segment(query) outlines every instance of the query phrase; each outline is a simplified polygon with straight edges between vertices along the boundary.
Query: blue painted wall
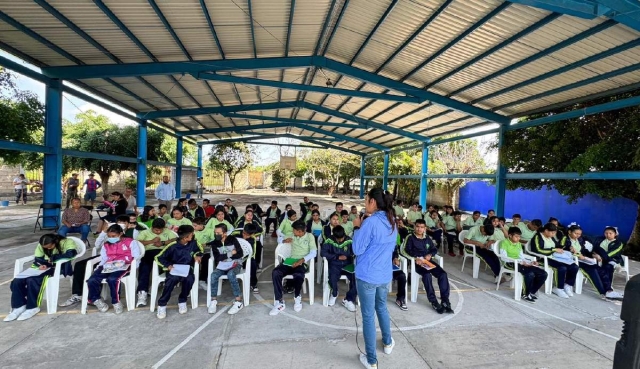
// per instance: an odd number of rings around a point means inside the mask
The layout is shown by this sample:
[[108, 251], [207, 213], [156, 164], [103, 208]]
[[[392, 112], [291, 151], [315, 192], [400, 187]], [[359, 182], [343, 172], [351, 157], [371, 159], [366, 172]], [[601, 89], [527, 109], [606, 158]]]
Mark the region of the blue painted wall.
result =
[[[629, 199], [619, 198], [609, 201], [594, 195], [587, 195], [574, 204], [567, 203], [567, 197], [560, 194], [554, 189], [550, 190], [543, 189], [534, 191], [518, 189], [506, 191], [505, 216], [509, 219], [513, 213], [520, 213], [524, 219], [530, 220], [537, 218], [541, 219], [544, 224], [550, 216], [558, 218], [562, 224], [566, 225], [575, 221], [581, 226], [587, 235], [598, 236], [602, 234], [605, 226], [618, 226], [621, 239], [626, 240], [632, 232], [637, 211], [637, 204]], [[476, 181], [469, 183], [460, 189], [460, 209], [468, 211], [479, 210], [484, 214], [494, 207], [495, 186], [483, 181]]]

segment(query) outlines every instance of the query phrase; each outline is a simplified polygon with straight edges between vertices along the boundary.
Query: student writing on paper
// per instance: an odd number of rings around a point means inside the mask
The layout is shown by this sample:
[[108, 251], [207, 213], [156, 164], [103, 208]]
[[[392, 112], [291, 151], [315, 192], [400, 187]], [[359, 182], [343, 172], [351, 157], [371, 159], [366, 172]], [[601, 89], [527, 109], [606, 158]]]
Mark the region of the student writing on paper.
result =
[[[176, 285], [181, 283], [181, 291], [178, 298], [178, 306], [180, 315], [187, 313], [187, 306], [186, 302], [195, 281], [193, 270], [194, 263], [201, 263], [203, 253], [194, 236], [194, 228], [190, 225], [180, 225], [177, 230], [178, 238], [166, 247], [157, 255], [155, 259], [159, 266], [161, 266], [166, 273], [166, 277], [163, 292], [158, 301], [157, 318], [163, 320], [166, 316], [166, 306]], [[187, 277], [175, 275], [171, 273], [174, 264], [183, 265], [191, 265]]]
[[[436, 263], [434, 257], [437, 253], [437, 248], [426, 234], [426, 222], [422, 219], [416, 219], [414, 233], [407, 238], [403, 248], [404, 252], [409, 259], [414, 259], [416, 264], [416, 272], [422, 276], [422, 280], [426, 290], [428, 299], [434, 309], [440, 314], [444, 312], [453, 313], [450, 301], [449, 302], [450, 287], [447, 273]], [[441, 303], [438, 302], [432, 282], [432, 276], [436, 278], [438, 283], [441, 299]]]
[[564, 251], [563, 247], [554, 238], [557, 229], [554, 224], [548, 223], [538, 230], [531, 242], [531, 248], [533, 252], [544, 255], [549, 256], [548, 263], [555, 271], [554, 277], [557, 283], [557, 287], [553, 289], [553, 293], [562, 298], [568, 298], [573, 295], [573, 287], [575, 284], [577, 274], [580, 268], [574, 263], [567, 264], [553, 259], [552, 255], [555, 253], [560, 254], [567, 253], [571, 255], [570, 251]]
[[[211, 284], [211, 301], [208, 310], [209, 314], [215, 314], [217, 309], [217, 303], [218, 281], [221, 276], [226, 275], [230, 283], [235, 299], [232, 307], [228, 310], [228, 314], [233, 315], [237, 313], [244, 307], [242, 297], [242, 292], [239, 284], [236, 275], [242, 272], [242, 260], [245, 256], [250, 257], [250, 255], [244, 255], [242, 248], [235, 236], [227, 235], [227, 230], [225, 224], [218, 224], [214, 230], [214, 240], [209, 244], [211, 248], [211, 256], [214, 260], [215, 267], [210, 276]], [[232, 267], [228, 269], [218, 269], [220, 262], [234, 262]], [[226, 252], [221, 252], [221, 249], [226, 249]], [[248, 224], [254, 225], [252, 222]]]
[[120, 300], [119, 294], [120, 280], [124, 277], [129, 274], [129, 268], [109, 273], [103, 273], [104, 267], [106, 263], [123, 262], [128, 266], [133, 262], [137, 262], [140, 258], [140, 249], [137, 242], [131, 238], [124, 237], [124, 232], [122, 226], [115, 224], [109, 227], [106, 232], [107, 238], [100, 252], [100, 263], [86, 283], [88, 287], [88, 300], [93, 303], [100, 312], [106, 312], [110, 307], [101, 299], [102, 281], [105, 279], [110, 290], [111, 301], [116, 314], [123, 313], [123, 306]]
[[355, 275], [352, 270], [346, 272], [345, 268], [352, 267], [354, 261], [353, 257], [352, 242], [351, 238], [347, 236], [343, 227], [339, 225], [333, 229], [333, 235], [324, 241], [321, 248], [321, 256], [327, 259], [328, 267], [328, 280], [331, 291], [328, 304], [330, 306], [334, 306], [338, 295], [338, 282], [342, 274], [346, 275], [349, 283], [349, 289], [341, 304], [352, 313], [356, 311], [355, 305], [357, 293], [355, 279]]
[[[576, 224], [571, 224], [567, 231], [567, 235], [562, 238], [560, 242], [566, 252], [568, 251], [577, 256], [579, 260], [579, 268], [587, 277], [587, 278], [600, 294], [603, 299], [623, 299], [623, 294], [613, 290], [606, 264], [602, 264], [602, 259], [599, 254], [601, 249], [599, 245], [595, 245], [591, 251], [586, 246], [585, 240], [582, 237], [582, 230], [580, 226]], [[588, 264], [582, 261], [586, 259], [590, 259], [596, 262], [595, 264]], [[600, 265], [596, 263], [600, 260]]]
[[305, 232], [306, 226], [303, 220], [295, 221], [292, 225], [293, 231], [293, 235], [290, 258], [298, 260], [290, 266], [283, 264], [278, 265], [272, 272], [272, 280], [274, 289], [275, 301], [274, 306], [270, 313], [273, 316], [278, 314], [285, 309], [285, 303], [283, 297], [283, 287], [282, 282], [285, 276], [292, 275], [294, 288], [294, 311], [299, 312], [302, 308], [301, 298], [300, 294], [305, 277], [308, 268], [307, 263], [317, 255], [316, 243], [313, 235]]
[[[25, 278], [17, 278], [12, 281], [10, 286], [11, 292], [11, 313], [3, 320], [6, 322], [17, 320], [26, 320], [36, 315], [40, 310], [40, 305], [47, 279], [53, 275], [55, 271], [55, 261], [62, 259], [73, 259], [77, 253], [75, 242], [62, 236], [54, 234], [44, 234], [40, 239], [34, 254], [34, 261], [31, 267], [44, 271], [43, 273]], [[66, 275], [70, 275], [71, 264], [67, 261], [62, 267], [62, 272]], [[66, 264], [69, 268], [63, 268]]]

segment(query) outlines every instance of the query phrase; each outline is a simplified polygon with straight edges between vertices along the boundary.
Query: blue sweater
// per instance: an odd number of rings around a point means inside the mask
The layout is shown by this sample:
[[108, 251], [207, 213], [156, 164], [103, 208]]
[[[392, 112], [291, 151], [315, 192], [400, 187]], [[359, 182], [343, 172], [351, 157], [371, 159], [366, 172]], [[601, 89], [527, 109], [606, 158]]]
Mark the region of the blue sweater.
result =
[[353, 251], [357, 258], [355, 272], [357, 278], [365, 282], [381, 285], [386, 284], [392, 280], [393, 267], [389, 262], [395, 249], [397, 237], [397, 228], [391, 229], [391, 225], [387, 219], [385, 212], [378, 211], [363, 221], [360, 229], [355, 232], [353, 239]]

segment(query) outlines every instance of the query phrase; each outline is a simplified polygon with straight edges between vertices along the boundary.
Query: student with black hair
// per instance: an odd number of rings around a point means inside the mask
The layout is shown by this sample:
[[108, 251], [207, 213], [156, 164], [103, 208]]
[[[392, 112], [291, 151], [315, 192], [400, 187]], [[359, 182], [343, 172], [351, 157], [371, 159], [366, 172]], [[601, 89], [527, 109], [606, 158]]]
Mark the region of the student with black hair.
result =
[[166, 222], [167, 226], [170, 230], [177, 231], [178, 228], [183, 225], [187, 225], [191, 226], [192, 224], [190, 220], [184, 216], [184, 211], [179, 207], [175, 207], [172, 211], [172, 217]]
[[323, 228], [322, 237], [323, 241], [329, 238], [333, 233], [333, 229], [339, 225], [340, 223], [340, 216], [339, 214], [334, 212], [329, 218], [328, 221]]
[[328, 306], [334, 306], [338, 295], [338, 282], [342, 274], [348, 277], [349, 289], [341, 304], [352, 313], [356, 311], [355, 303], [357, 294], [355, 282], [355, 276], [353, 268], [353, 259], [352, 240], [346, 233], [343, 226], [339, 225], [333, 229], [333, 234], [323, 242], [321, 249], [321, 257], [327, 258], [328, 268], [328, 281], [331, 291], [329, 299]]
[[[501, 265], [498, 256], [492, 251], [492, 246], [495, 241], [490, 240], [490, 237], [494, 234], [495, 230], [494, 226], [491, 224], [486, 224], [488, 225], [474, 226], [469, 230], [464, 240], [464, 244], [472, 244], [476, 246], [476, 256], [485, 262], [491, 269], [496, 279], [497, 283]], [[503, 277], [502, 282], [510, 280], [510, 277]], [[467, 248], [470, 253], [472, 248]]]
[[254, 293], [258, 293], [259, 289], [257, 285], [258, 280], [257, 277], [258, 263], [256, 262], [257, 246], [258, 241], [254, 235], [256, 234], [257, 230], [256, 226], [253, 224], [246, 224], [242, 231], [242, 238], [248, 242], [252, 247], [253, 253], [250, 259], [244, 262], [250, 262], [251, 266], [250, 287]]
[[[185, 198], [179, 198], [177, 205], [172, 209], [178, 208], [179, 209], [180, 209], [185, 217], [188, 210], [187, 201], [189, 201]], [[173, 210], [171, 214], [173, 218]]]
[[214, 217], [211, 217], [208, 221], [205, 228], [209, 230], [213, 235], [213, 231], [216, 225], [224, 223], [229, 231], [233, 233], [234, 227], [230, 221], [228, 214], [224, 211], [224, 207], [220, 206], [215, 209]]
[[[181, 225], [177, 230], [178, 238], [162, 250], [154, 259], [158, 264], [166, 273], [166, 277], [162, 294], [158, 301], [157, 318], [163, 320], [166, 316], [166, 306], [171, 296], [173, 290], [179, 282], [181, 285], [181, 291], [178, 298], [178, 306], [180, 315], [187, 313], [187, 299], [190, 293], [192, 287], [195, 282], [195, 277], [193, 268], [196, 262], [201, 264], [201, 259], [203, 254], [203, 250], [198, 244], [194, 236], [194, 228], [190, 225]], [[188, 271], [186, 276], [182, 276], [180, 272], [172, 273], [176, 266], [188, 266]]]
[[407, 226], [404, 219], [396, 218], [396, 222], [398, 233], [398, 244], [402, 244], [408, 236], [412, 233], [413, 233], [413, 229], [411, 226]]
[[226, 206], [228, 210], [227, 209], [226, 214], [228, 214], [229, 218], [228, 220], [230, 224], [235, 224], [237, 219], [239, 215], [236, 209], [232, 204], [232, 200], [230, 198], [226, 198], [224, 206]]
[[[34, 260], [31, 268], [36, 269], [43, 272], [41, 274], [22, 278], [14, 278], [11, 282], [10, 286], [11, 294], [11, 313], [4, 318], [5, 323], [16, 320], [20, 321], [29, 319], [36, 315], [40, 310], [40, 306], [47, 280], [54, 275], [55, 269], [55, 262], [62, 259], [72, 259], [77, 255], [77, 251], [75, 241], [53, 233], [41, 236], [34, 253]], [[65, 262], [61, 267], [61, 274], [66, 276], [72, 274], [72, 267], [70, 262]]]
[[432, 210], [424, 219], [426, 226], [426, 233], [433, 238], [434, 241], [436, 241], [437, 246], [439, 249], [442, 243], [442, 238], [444, 226], [439, 217], [437, 210]]
[[[110, 290], [111, 300], [115, 313], [119, 314], [123, 312], [124, 308], [120, 300], [119, 294], [120, 280], [129, 274], [131, 263], [138, 263], [140, 258], [140, 249], [137, 242], [133, 238], [124, 237], [124, 233], [121, 226], [114, 224], [109, 227], [106, 232], [108, 237], [100, 252], [100, 262], [89, 279], [86, 281], [88, 288], [88, 301], [94, 305], [101, 312], [106, 312], [109, 308], [108, 304], [101, 299], [102, 281], [105, 279]], [[111, 263], [116, 264], [121, 263], [126, 266], [126, 269], [109, 272], [104, 273], [104, 268], [107, 263]]]
[[[518, 264], [518, 272], [522, 275], [524, 282], [524, 289], [522, 295], [523, 300], [531, 303], [535, 303], [537, 299], [537, 291], [544, 285], [548, 275], [546, 271], [538, 267], [537, 261], [532, 261], [525, 258], [520, 241], [521, 230], [517, 227], [510, 227], [508, 231], [508, 238], [499, 242], [500, 256], [515, 260]], [[513, 262], [506, 262], [504, 267], [513, 271], [515, 267]]]
[[152, 223], [156, 218], [156, 214], [155, 209], [153, 206], [147, 205], [143, 207], [143, 213], [137, 218], [137, 222], [141, 223], [147, 226], [147, 228], [151, 228], [152, 224]]
[[305, 219], [308, 212], [311, 210], [309, 204], [309, 200], [307, 196], [304, 196], [303, 201], [304, 202], [300, 202], [300, 219]]
[[194, 228], [194, 236], [197, 243], [203, 250], [203, 255], [201, 259], [200, 271], [198, 276], [196, 276], [200, 288], [207, 290], [207, 282], [209, 277], [208, 262], [210, 257], [210, 253], [207, 245], [214, 240], [214, 228], [206, 228], [206, 219], [202, 217], [197, 217], [192, 220], [192, 225]]
[[518, 222], [517, 227], [521, 229], [522, 234], [520, 243], [525, 243], [532, 240], [536, 233], [537, 233], [538, 229], [542, 227], [542, 223], [540, 219], [534, 219], [528, 223], [522, 222]]
[[[227, 236], [227, 230], [225, 224], [218, 224], [214, 230], [214, 234], [215, 240], [210, 243], [212, 259], [214, 257], [214, 265], [215, 269], [211, 272], [210, 278], [211, 282], [211, 300], [208, 309], [209, 314], [215, 314], [217, 309], [218, 279], [226, 274], [230, 283], [235, 300], [231, 308], [229, 309], [228, 314], [233, 315], [237, 313], [244, 307], [243, 302], [241, 289], [237, 279], [236, 275], [242, 272], [242, 258], [247, 257], [251, 255], [245, 255], [239, 242], [235, 236], [231, 235]], [[220, 266], [222, 262], [233, 262], [230, 268]], [[246, 224], [255, 226], [254, 222]]]
[[309, 209], [311, 210], [307, 212], [304, 218], [305, 223], [307, 223], [312, 217], [312, 212], [315, 210], [319, 212], [319, 206], [318, 204], [310, 203]]
[[263, 246], [259, 239], [260, 235], [264, 232], [261, 224], [258, 220], [254, 212], [249, 208], [237, 224], [237, 230], [232, 233], [234, 236], [239, 237], [241, 236], [241, 231], [239, 231], [249, 224], [253, 224], [255, 228], [254, 236], [256, 240], [255, 259], [258, 266], [261, 262], [262, 252]]
[[520, 227], [519, 225], [521, 221], [522, 218], [520, 214], [518, 213], [516, 213], [512, 215], [512, 222], [506, 223], [506, 225], [508, 228], [513, 227]]
[[490, 221], [491, 223], [491, 218], [495, 216], [495, 211], [493, 209], [489, 209], [487, 212], [487, 217], [483, 219], [483, 224], [487, 225]]
[[546, 223], [543, 228], [539, 228], [531, 241], [531, 250], [536, 253], [543, 255], [548, 256], [548, 265], [554, 269], [555, 273], [554, 278], [558, 285], [553, 289], [553, 293], [562, 298], [568, 298], [573, 296], [573, 286], [575, 285], [577, 273], [579, 272], [579, 267], [574, 262], [573, 256], [570, 251], [565, 251], [560, 243], [554, 239], [557, 229], [555, 225], [551, 223]]
[[137, 235], [138, 234], [142, 231], [143, 231], [149, 228], [147, 227], [146, 227], [137, 221], [137, 216], [134, 214], [129, 214], [128, 217], [128, 224], [129, 224], [128, 228], [125, 232], [128, 236], [126, 237], [137, 238], [133, 236], [133, 232], [129, 234], [127, 234], [127, 231], [132, 230], [132, 231], [137, 231]]
[[170, 214], [168, 213], [168, 209], [169, 210], [165, 204], [159, 204], [158, 207], [158, 212], [157, 217], [160, 218], [161, 218], [166, 221], [165, 222], [171, 218]]
[[624, 261], [622, 257], [622, 251], [624, 247], [623, 242], [618, 239], [618, 231], [617, 227], [611, 226], [606, 226], [604, 232], [604, 238], [600, 238], [596, 243], [600, 248], [595, 249], [600, 257], [602, 265], [607, 271], [610, 280], [613, 281], [613, 275], [617, 265], [623, 265]]
[[353, 221], [355, 218], [359, 217], [358, 210], [357, 211], [357, 206], [353, 205], [352, 207], [351, 205], [349, 216], [349, 221]]
[[392, 280], [396, 280], [397, 284], [396, 304], [402, 311], [407, 311], [408, 309], [406, 302], [406, 290], [407, 276], [401, 268], [401, 263], [399, 257], [399, 251], [397, 246], [393, 253], [392, 259], [393, 269]]
[[[421, 277], [426, 290], [428, 299], [434, 309], [440, 314], [444, 312], [453, 313], [449, 300], [450, 288], [447, 273], [436, 263], [434, 258], [437, 253], [438, 248], [433, 243], [426, 233], [427, 226], [425, 220], [421, 219], [417, 219], [415, 223], [414, 233], [409, 235], [405, 241], [403, 249], [406, 257], [410, 259], [414, 259], [416, 264], [416, 271]], [[432, 276], [437, 278], [441, 299], [441, 303], [438, 302], [432, 283]]]
[[[458, 211], [453, 211], [450, 215], [445, 217], [443, 222], [446, 230], [446, 235], [448, 248], [448, 252], [449, 256], [455, 257], [456, 255], [454, 251], [454, 244], [458, 241], [459, 233], [463, 230], [461, 218], [461, 213]], [[462, 246], [460, 246], [459, 251], [460, 255], [464, 255]], [[447, 207], [451, 209], [453, 207]]]
[[278, 237], [277, 244], [284, 243], [291, 243], [294, 234], [293, 225], [297, 218], [297, 213], [293, 210], [288, 210], [286, 214], [287, 218], [282, 221], [279, 226], [276, 232]]
[[571, 224], [568, 229], [567, 235], [561, 239], [560, 244], [564, 250], [569, 252], [578, 257], [580, 269], [587, 278], [600, 294], [603, 299], [623, 299], [623, 294], [613, 290], [610, 277], [606, 267], [607, 263], [599, 265], [598, 262], [602, 263], [602, 259], [600, 256], [602, 250], [599, 245], [593, 245], [593, 249], [589, 250], [586, 246], [586, 242], [582, 237], [582, 230], [580, 226], [576, 224]]
[[278, 221], [281, 215], [281, 211], [278, 207], [278, 202], [274, 200], [271, 202], [271, 206], [267, 209], [265, 223], [265, 234], [268, 234], [270, 231], [271, 225], [273, 225], [272, 237], [277, 237], [276, 231], [279, 225]]
[[329, 215], [325, 221], [326, 224], [330, 223], [330, 220], [333, 215], [336, 214], [337, 214], [339, 218], [343, 209], [343, 205], [344, 206], [342, 202], [337, 202], [335, 205], [335, 211]]
[[408, 223], [408, 224], [413, 225], [417, 219], [423, 219], [423, 215], [422, 214], [418, 209], [418, 203], [413, 203], [415, 204], [412, 204], [407, 214], [406, 219]]
[[321, 235], [325, 224], [320, 218], [320, 212], [317, 210], [311, 210], [311, 219], [306, 222], [306, 232], [313, 234], [316, 239]]
[[340, 220], [339, 224], [343, 227], [347, 236], [352, 237], [354, 229], [352, 221], [349, 220], [349, 213], [347, 210], [343, 210], [340, 215]]
[[192, 220], [196, 218], [196, 217], [200, 217], [204, 218], [206, 215], [204, 209], [200, 206], [198, 205], [196, 200], [194, 199], [189, 199], [187, 204], [188, 208], [187, 212], [186, 213], [186, 217], [190, 220]]
[[560, 224], [560, 223], [558, 219], [554, 217], [550, 217], [547, 223], [551, 223], [555, 225], [557, 229], [555, 238], [559, 243], [565, 236], [563, 229], [565, 228]]
[[205, 213], [205, 219], [207, 220], [212, 217], [214, 216], [215, 208], [215, 207], [210, 205], [210, 200], [208, 199], [203, 199], [202, 202], [202, 207]]
[[404, 206], [404, 202], [400, 199], [399, 199], [396, 201], [396, 205], [393, 207], [397, 218], [400, 218], [405, 219], [405, 214], [403, 206]]
[[467, 217], [463, 223], [463, 230], [470, 230], [472, 227], [479, 226], [483, 225], [483, 219], [481, 216], [481, 212], [478, 210], [473, 211], [473, 212], [471, 217]]
[[270, 311], [270, 315], [274, 316], [278, 314], [286, 308], [283, 296], [283, 280], [285, 276], [293, 275], [294, 297], [294, 311], [297, 312], [301, 311], [302, 307], [301, 297], [300, 293], [305, 279], [305, 275], [308, 269], [307, 263], [316, 257], [317, 253], [317, 247], [313, 235], [305, 232], [306, 226], [304, 222], [300, 220], [292, 223], [293, 233], [293, 238], [291, 244], [291, 250], [290, 259], [296, 259], [297, 261], [291, 265], [279, 264], [272, 272], [272, 280], [273, 284], [275, 301], [273, 309]]
[[282, 212], [278, 223], [279, 223], [279, 225], [282, 225], [283, 221], [288, 218], [288, 212], [293, 209], [292, 208], [291, 204], [286, 204], [285, 206], [285, 210]]

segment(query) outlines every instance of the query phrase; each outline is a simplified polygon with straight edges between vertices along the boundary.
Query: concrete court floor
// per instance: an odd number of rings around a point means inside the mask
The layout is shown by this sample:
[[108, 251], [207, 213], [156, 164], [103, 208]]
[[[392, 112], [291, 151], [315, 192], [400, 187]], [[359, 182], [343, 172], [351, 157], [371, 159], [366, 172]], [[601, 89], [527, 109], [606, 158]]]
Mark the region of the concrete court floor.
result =
[[[259, 277], [260, 294], [252, 294], [250, 304], [234, 317], [226, 313], [232, 298], [228, 284], [224, 284], [217, 315], [207, 314], [205, 292], [200, 290], [200, 306], [184, 315], [177, 314], [177, 292], [169, 304], [167, 319], [160, 321], [145, 307], [116, 316], [112, 309], [103, 315], [91, 306], [87, 315], [80, 315], [78, 306], [59, 308], [55, 315], [46, 315], [45, 300], [39, 315], [25, 322], [0, 323], [0, 367], [9, 368], [120, 368], [359, 368], [357, 343], [364, 349], [361, 329], [357, 335], [354, 315], [338, 304], [331, 308], [322, 306], [322, 293], [319, 285], [315, 284], [315, 305], [308, 306], [308, 295], [303, 297], [303, 310], [297, 314], [292, 310], [292, 295], [287, 295], [287, 310], [274, 318], [268, 315], [273, 297], [270, 275], [274, 259], [275, 239], [266, 236], [264, 271]], [[472, 279], [470, 264], [460, 273], [462, 258], [445, 256], [445, 268], [452, 283], [451, 299], [456, 314], [439, 315], [430, 308], [422, 287], [416, 304], [409, 302], [409, 312], [400, 311], [394, 304], [395, 291], [387, 298], [396, 346], [391, 356], [384, 355], [378, 338], [378, 368], [611, 368], [615, 342], [621, 334], [620, 305], [598, 299], [591, 286], [585, 286], [582, 294], [567, 300], [545, 294], [534, 305], [513, 300], [513, 291], [504, 283], [497, 292], [488, 272], [481, 270], [479, 279]], [[32, 253], [38, 238], [45, 231], [32, 232], [38, 205], [0, 209], [0, 230], [3, 240], [0, 245], [0, 319], [9, 312], [9, 287], [15, 259]], [[284, 195], [265, 191], [231, 195], [239, 209], [252, 202], [266, 205], [276, 198], [282, 206], [288, 202], [297, 206], [304, 193]], [[308, 194], [324, 208], [331, 207], [337, 199]], [[61, 284], [60, 301], [70, 294], [69, 283]], [[343, 197], [344, 205], [361, 204], [359, 199]], [[615, 289], [623, 290], [624, 278], [615, 278]], [[228, 195], [216, 194], [207, 196], [215, 203]], [[638, 273], [638, 263], [632, 262], [632, 274]], [[341, 296], [345, 296], [345, 284], [340, 282]]]

